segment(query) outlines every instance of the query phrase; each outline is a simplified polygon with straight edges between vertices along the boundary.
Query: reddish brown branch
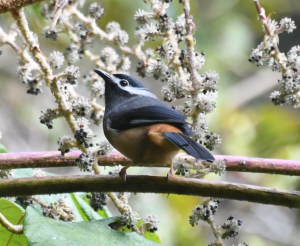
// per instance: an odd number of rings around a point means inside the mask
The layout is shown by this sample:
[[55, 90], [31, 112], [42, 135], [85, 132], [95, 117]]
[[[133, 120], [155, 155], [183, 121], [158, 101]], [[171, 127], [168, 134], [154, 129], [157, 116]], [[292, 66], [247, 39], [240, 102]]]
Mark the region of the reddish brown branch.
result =
[[[0, 169], [6, 169], [29, 168], [36, 168], [57, 167], [76, 166], [75, 159], [83, 152], [77, 151], [71, 152], [62, 156], [60, 152], [56, 151], [52, 151], [48, 152], [30, 152], [8, 153], [4, 153], [0, 154]], [[122, 155], [118, 152], [114, 151], [110, 156], [104, 156], [100, 157], [98, 163], [102, 166], [113, 166], [117, 164], [126, 165], [131, 162], [131, 161]]]
[[216, 159], [224, 161], [227, 167], [226, 168], [227, 171], [248, 172], [259, 173], [278, 174], [294, 176], [300, 176], [300, 161], [289, 160], [277, 159], [269, 159], [265, 158], [247, 157], [235, 156], [217, 155]]
[[[53, 167], [57, 167], [76, 166], [75, 159], [82, 153], [79, 151], [75, 151], [61, 156], [60, 152], [56, 151], [51, 152], [31, 152], [9, 153], [4, 153], [0, 154], [0, 169], [34, 168]], [[300, 161], [273, 159], [268, 159], [252, 157], [231, 156], [221, 155], [215, 155], [215, 159], [225, 162], [227, 171], [246, 172], [278, 174], [296, 176], [300, 176]], [[101, 166], [109, 166], [120, 165], [124, 166], [132, 162], [117, 151], [113, 151], [110, 156], [103, 156], [99, 158], [98, 163]], [[166, 165], [157, 165], [153, 164], [147, 166], [158, 167], [170, 167]], [[181, 155], [185, 158], [193, 158], [185, 154]]]
[[259, 203], [283, 206], [291, 208], [300, 208], [300, 192], [274, 189], [263, 187], [207, 180], [201, 179], [194, 179], [171, 177], [167, 181], [166, 177], [146, 176], [127, 176], [126, 185], [121, 178], [117, 176], [99, 175], [85, 175], [83, 176], [55, 176], [39, 178], [8, 179], [0, 180], [0, 197], [15, 196], [26, 196], [40, 194], [47, 194], [73, 192], [81, 191], [84, 192], [123, 192], [162, 193], [168, 193], [185, 195], [204, 196], [214, 197]]
[[260, 0], [253, 0], [254, 3], [258, 13], [259, 17], [259, 19], [264, 26], [266, 31], [267, 35], [271, 36], [272, 34], [270, 29], [267, 23], [267, 17], [266, 17], [264, 8], [261, 7], [259, 1]]

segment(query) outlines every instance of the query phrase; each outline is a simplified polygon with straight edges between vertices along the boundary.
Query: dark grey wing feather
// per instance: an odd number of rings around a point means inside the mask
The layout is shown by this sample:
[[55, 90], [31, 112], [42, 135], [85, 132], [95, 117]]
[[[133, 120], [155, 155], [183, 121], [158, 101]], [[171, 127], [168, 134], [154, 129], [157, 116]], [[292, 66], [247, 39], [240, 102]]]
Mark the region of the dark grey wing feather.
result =
[[190, 136], [192, 133], [186, 121], [186, 117], [177, 111], [169, 107], [157, 99], [151, 98], [138, 97], [130, 100], [112, 110], [112, 111], [108, 116], [111, 121], [111, 128], [118, 130], [125, 130], [133, 127], [137, 127], [143, 125], [151, 124], [168, 123], [177, 127], [185, 134]]
[[203, 160], [212, 161], [216, 159], [213, 156], [209, 151], [199, 144], [192, 139], [185, 135], [180, 133], [168, 132], [170, 133], [163, 133], [162, 135], [173, 144], [183, 150], [188, 154], [196, 158], [196, 159]]

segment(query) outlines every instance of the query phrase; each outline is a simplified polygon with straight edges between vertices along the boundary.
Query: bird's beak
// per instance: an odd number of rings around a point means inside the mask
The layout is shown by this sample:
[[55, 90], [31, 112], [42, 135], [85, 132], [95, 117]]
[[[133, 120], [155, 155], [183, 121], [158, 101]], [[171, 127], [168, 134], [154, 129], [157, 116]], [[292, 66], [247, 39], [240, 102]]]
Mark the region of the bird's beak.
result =
[[93, 71], [97, 73], [99, 76], [103, 78], [105, 82], [113, 82], [113, 75], [110, 74], [103, 70], [99, 69], [94, 69]]

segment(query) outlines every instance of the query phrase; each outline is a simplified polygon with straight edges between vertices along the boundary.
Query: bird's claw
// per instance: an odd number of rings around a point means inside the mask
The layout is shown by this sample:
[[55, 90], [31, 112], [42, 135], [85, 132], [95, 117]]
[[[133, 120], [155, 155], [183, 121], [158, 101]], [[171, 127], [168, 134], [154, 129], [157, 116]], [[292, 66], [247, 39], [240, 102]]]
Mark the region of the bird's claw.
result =
[[167, 181], [168, 181], [170, 180], [168, 179], [174, 175], [170, 172], [172, 171], [168, 172], [167, 177]]
[[126, 182], [127, 177], [126, 170], [124, 172], [123, 169], [122, 169], [119, 174], [119, 175], [122, 179], [125, 184]]
[[[169, 181], [169, 177], [172, 177], [174, 175], [170, 172], [172, 171], [170, 170], [167, 175], [167, 183]], [[168, 199], [170, 194], [171, 193], [168, 193], [167, 198]]]

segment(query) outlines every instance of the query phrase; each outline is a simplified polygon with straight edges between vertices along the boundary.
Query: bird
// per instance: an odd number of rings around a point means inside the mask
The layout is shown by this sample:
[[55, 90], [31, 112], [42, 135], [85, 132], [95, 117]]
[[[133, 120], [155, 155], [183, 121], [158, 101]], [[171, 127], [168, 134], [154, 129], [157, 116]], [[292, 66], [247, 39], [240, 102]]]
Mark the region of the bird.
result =
[[137, 165], [144, 166], [158, 164], [170, 164], [170, 170], [166, 178], [173, 174], [173, 157], [181, 150], [199, 160], [203, 160], [212, 163], [215, 159], [209, 151], [190, 137], [194, 135], [184, 115], [162, 102], [141, 83], [136, 79], [129, 75], [125, 74], [111, 74], [101, 69], [93, 69], [105, 82], [105, 109], [103, 121], [103, 128], [105, 136], [112, 146], [133, 162], [121, 169], [119, 175], [126, 183], [126, 170], [131, 166]]

